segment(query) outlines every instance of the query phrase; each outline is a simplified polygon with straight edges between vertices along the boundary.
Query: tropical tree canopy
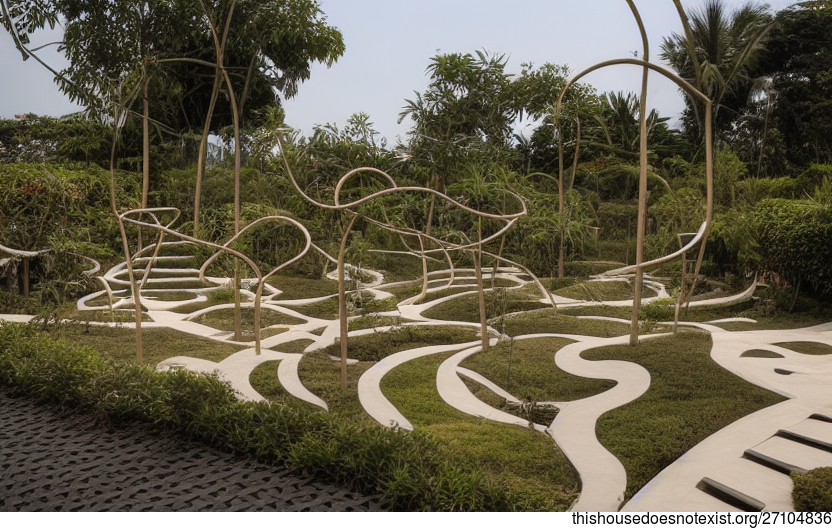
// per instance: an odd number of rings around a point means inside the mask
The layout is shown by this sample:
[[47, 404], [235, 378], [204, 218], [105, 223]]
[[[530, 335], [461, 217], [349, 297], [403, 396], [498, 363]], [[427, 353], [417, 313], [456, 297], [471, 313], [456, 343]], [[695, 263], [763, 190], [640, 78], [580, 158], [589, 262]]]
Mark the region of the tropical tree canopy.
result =
[[[692, 42], [688, 42], [687, 36], [675, 33], [663, 39], [660, 57], [674, 68], [680, 75], [712, 99], [714, 106], [714, 123], [717, 131], [727, 129], [740, 113], [740, 109], [746, 104], [752, 91], [755, 70], [765, 54], [767, 38], [772, 27], [772, 19], [766, 4], [747, 3], [733, 11], [729, 11], [725, 0], [708, 0], [702, 7], [688, 11]], [[700, 104], [689, 97], [682, 119], [685, 129], [696, 144], [702, 141], [704, 120], [703, 110]]]

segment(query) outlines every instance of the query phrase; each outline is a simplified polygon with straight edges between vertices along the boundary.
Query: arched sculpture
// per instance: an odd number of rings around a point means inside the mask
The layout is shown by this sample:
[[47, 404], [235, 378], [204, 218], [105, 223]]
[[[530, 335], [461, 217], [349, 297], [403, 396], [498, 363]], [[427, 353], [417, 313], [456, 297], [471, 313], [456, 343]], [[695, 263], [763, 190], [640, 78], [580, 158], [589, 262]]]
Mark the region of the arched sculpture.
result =
[[[520, 211], [510, 214], [494, 214], [473, 209], [434, 189], [423, 187], [399, 187], [390, 175], [376, 168], [364, 167], [351, 170], [339, 179], [335, 187], [333, 204], [324, 204], [308, 196], [296, 181], [283, 150], [284, 145], [278, 136], [287, 176], [298, 193], [308, 202], [323, 209], [348, 212], [350, 220], [342, 236], [337, 259], [337, 269], [339, 288], [340, 347], [341, 357], [341, 386], [346, 389], [347, 336], [348, 332], [344, 260], [347, 242], [354, 220], [360, 217], [380, 228], [405, 236], [416, 237], [421, 250], [410, 252], [424, 259], [431, 254], [442, 253], [450, 262], [449, 251], [469, 251], [473, 254], [477, 281], [482, 341], [482, 349], [486, 350], [489, 343], [481, 265], [484, 245], [501, 237], [527, 212], [525, 201], [518, 195], [509, 191], [503, 191], [514, 198], [520, 207]], [[477, 240], [460, 243], [454, 243], [431, 235], [427, 229], [423, 231], [392, 225], [383, 208], [383, 220], [372, 218], [357, 211], [357, 207], [386, 196], [408, 192], [427, 193], [477, 217], [479, 221], [486, 219], [505, 223], [496, 233], [483, 238], [480, 232]], [[340, 196], [345, 184], [350, 178], [365, 172], [378, 176], [391, 186], [347, 203], [341, 203]], [[484, 253], [495, 259], [518, 266], [530, 275], [546, 297], [555, 305], [550, 293], [528, 269], [500, 256]], [[426, 241], [435, 245], [436, 249], [423, 249]], [[424, 294], [427, 277], [426, 272], [422, 282]]]
[[[604, 273], [608, 276], [635, 271], [633, 308], [631, 323], [630, 346], [638, 343], [638, 317], [641, 298], [643, 271], [648, 268], [679, 257], [699, 243], [699, 254], [695, 265], [694, 276], [698, 275], [704, 255], [705, 244], [713, 216], [713, 146], [712, 101], [694, 86], [676, 74], [649, 62], [649, 44], [642, 20], [633, 0], [627, 0], [639, 28], [643, 44], [643, 59], [628, 58], [605, 61], [589, 67], [572, 78], [564, 87], [558, 99], [556, 107], [556, 115], [560, 113], [565, 92], [579, 80], [590, 73], [608, 66], [629, 64], [643, 67], [643, 71], [640, 102], [640, 153], [639, 198], [636, 264]], [[644, 235], [647, 210], [647, 126], [646, 98], [648, 74], [650, 69], [671, 80], [693, 97], [697, 98], [703, 102], [705, 107], [705, 127], [706, 217], [696, 236], [683, 249], [666, 256], [645, 263], [643, 257]], [[688, 24], [679, 0], [674, 0], [690, 44], [691, 40]], [[680, 293], [678, 304], [687, 295], [684, 291]], [[690, 288], [691, 293], [695, 287], [695, 278]], [[694, 50], [689, 49], [691, 56], [695, 59]]]

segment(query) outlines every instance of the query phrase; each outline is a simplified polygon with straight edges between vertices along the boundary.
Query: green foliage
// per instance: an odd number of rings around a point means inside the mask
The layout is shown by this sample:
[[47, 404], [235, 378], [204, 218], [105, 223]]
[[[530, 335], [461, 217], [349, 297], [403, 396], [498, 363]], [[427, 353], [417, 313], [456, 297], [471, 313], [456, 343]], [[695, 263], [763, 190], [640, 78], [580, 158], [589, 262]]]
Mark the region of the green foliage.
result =
[[437, 392], [435, 379], [438, 366], [451, 354], [437, 354], [410, 361], [392, 370], [382, 379], [381, 388], [384, 394], [418, 430], [422, 430], [443, 442], [449, 459], [489, 473], [508, 490], [517, 492], [512, 498], [515, 502], [510, 508], [540, 511], [561, 511], [566, 509], [575, 497], [577, 479], [566, 459], [549, 438], [532, 429], [497, 423], [465, 414], [444, 402]]
[[614, 381], [583, 378], [563, 372], [554, 364], [554, 356], [558, 350], [573, 341], [561, 338], [538, 338], [532, 339], [516, 340], [512, 343], [503, 343], [490, 347], [488, 351], [471, 356], [461, 363], [462, 367], [471, 369], [497, 384], [511, 394], [529, 401], [550, 401], [565, 402], [593, 396], [615, 386]]
[[93, 163], [103, 166], [109, 166], [109, 150], [112, 133], [110, 127], [94, 121], [77, 116], [58, 118], [25, 114], [13, 120], [0, 120], [0, 163], [51, 163], [63, 161]]
[[682, 188], [675, 192], [663, 195], [650, 206], [648, 213], [655, 221], [655, 231], [646, 237], [645, 244], [645, 252], [648, 259], [665, 255], [679, 249], [678, 233], [696, 233], [705, 218], [705, 199], [698, 189]]
[[736, 187], [738, 201], [751, 205], [768, 198], [799, 199], [805, 197], [803, 193], [808, 189], [803, 185], [807, 182], [802, 178], [796, 179], [789, 177], [781, 177], [779, 178], [773, 178], [747, 179], [737, 182]]
[[[692, 42], [688, 42], [687, 35], [674, 33], [662, 41], [660, 57], [671, 65], [679, 74], [712, 100], [714, 107], [714, 124], [717, 131], [729, 131], [732, 122], [748, 99], [752, 88], [752, 77], [765, 52], [767, 38], [772, 27], [772, 18], [768, 11], [769, 5], [745, 4], [732, 11], [728, 11], [728, 3], [721, 0], [708, 0], [702, 7], [687, 11], [691, 32]], [[683, 117], [684, 127], [693, 144], [701, 146], [704, 135], [704, 107], [698, 100], [689, 97]]]
[[740, 418], [765, 407], [783, 401], [783, 397], [753, 385], [723, 369], [710, 359], [711, 337], [700, 333], [681, 333], [675, 336], [648, 340], [633, 348], [625, 345], [599, 348], [583, 352], [582, 357], [589, 360], [623, 360], [638, 363], [647, 369], [651, 376], [651, 384], [647, 392], [635, 401], [606, 413], [598, 420], [597, 432], [598, 440], [621, 461], [627, 472], [627, 498], [631, 496], [664, 468], [708, 436]]
[[832, 111], [832, 35], [828, 29], [832, 23], [832, 6], [822, 2], [806, 2], [778, 12], [768, 45], [769, 52], [761, 68], [763, 74], [771, 77], [776, 96], [772, 117], [783, 137], [785, 157], [790, 164], [798, 169], [814, 163], [832, 163], [832, 125], [827, 117]]
[[832, 236], [832, 210], [826, 205], [811, 201], [767, 199], [758, 203], [752, 212], [736, 210], [715, 217], [709, 247], [710, 256], [723, 270], [735, 266], [741, 273], [759, 271], [773, 271], [801, 288], [821, 295], [829, 291], [832, 278], [832, 268], [828, 265], [832, 260], [832, 250], [828, 242]]
[[603, 202], [598, 206], [598, 212], [599, 224], [602, 228], [600, 234], [603, 239], [615, 239], [628, 238], [634, 235], [636, 228], [636, 224], [638, 208], [637, 204], [627, 203]]
[[832, 209], [809, 202], [778, 200], [766, 200], [759, 203], [755, 213], [755, 221], [758, 231], [758, 241], [761, 255], [767, 268], [796, 283], [800, 282], [819, 294], [828, 293], [832, 287], [832, 245], [828, 244], [832, 237]]
[[675, 309], [675, 300], [671, 298], [667, 298], [665, 299], [660, 299], [650, 303], [644, 304], [639, 308], [639, 320], [646, 321], [651, 323], [673, 320]]
[[716, 158], [714, 164], [714, 199], [715, 205], [729, 206], [733, 206], [735, 202], [735, 189], [738, 181], [742, 180], [747, 174], [747, 168], [731, 149], [720, 149], [716, 154]]
[[832, 179], [832, 165], [813, 164], [799, 175], [799, 179], [806, 182], [809, 187], [816, 185], [820, 185], [825, 181]]
[[818, 467], [805, 474], [792, 473], [791, 477], [794, 485], [792, 492], [792, 498], [795, 510], [801, 512], [832, 512], [832, 467]]
[[89, 348], [77, 348], [64, 341], [55, 341], [31, 327], [5, 323], [0, 329], [0, 386], [16, 395], [23, 395], [92, 413], [110, 421], [137, 420], [173, 428], [196, 440], [270, 464], [283, 464], [368, 494], [383, 493], [391, 500], [393, 508], [405, 510], [509, 510], [529, 505], [516, 491], [497, 486], [467, 464], [445, 455], [445, 448], [424, 434], [342, 422], [325, 413], [314, 412], [301, 405], [239, 402], [229, 385], [213, 376], [183, 371], [155, 372], [151, 367], [107, 360]]

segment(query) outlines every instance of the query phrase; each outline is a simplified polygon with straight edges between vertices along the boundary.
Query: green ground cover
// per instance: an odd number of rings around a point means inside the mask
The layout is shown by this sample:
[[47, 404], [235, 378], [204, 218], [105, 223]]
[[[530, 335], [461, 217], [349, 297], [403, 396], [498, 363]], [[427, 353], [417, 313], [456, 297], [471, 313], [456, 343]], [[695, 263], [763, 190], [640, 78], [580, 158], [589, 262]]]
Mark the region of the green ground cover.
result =
[[[599, 301], [608, 301], [631, 300], [633, 297], [633, 286], [631, 283], [622, 281], [588, 281], [561, 288], [553, 291], [554, 294], [569, 298], [578, 300]], [[656, 296], [656, 292], [645, 286], [642, 290], [642, 296], [645, 298]]]
[[[225, 331], [234, 331], [234, 308], [224, 308], [203, 314], [193, 319], [193, 322], [201, 324]], [[274, 310], [268, 309], [261, 309], [260, 314], [260, 324], [262, 329], [272, 325], [281, 324], [291, 325], [294, 324], [303, 324], [305, 320], [290, 316]], [[253, 331], [254, 319], [254, 308], [241, 308], [242, 327], [245, 330]]]
[[[499, 289], [494, 291], [485, 292], [486, 314], [489, 319], [505, 314], [543, 308], [547, 306], [537, 300], [543, 295], [534, 285], [527, 285], [520, 289], [514, 290]], [[423, 312], [424, 317], [442, 320], [470, 322], [480, 322], [478, 294], [471, 294], [462, 297], [449, 300], [441, 303]]]
[[[614, 322], [590, 319], [580, 319], [572, 316], [570, 312], [563, 311], [559, 312], [552, 308], [546, 308], [529, 312], [513, 314], [505, 318], [505, 333], [511, 336], [545, 333], [557, 333], [583, 335], [598, 337], [612, 337], [627, 334], [629, 329], [626, 325]], [[498, 330], [502, 328], [502, 323], [498, 320], [492, 320], [492, 324]]]
[[581, 357], [590, 360], [622, 360], [637, 363], [650, 371], [651, 384], [647, 392], [635, 401], [604, 414], [597, 423], [597, 437], [623, 464], [627, 472], [627, 498], [629, 498], [664, 468], [705, 438], [736, 420], [763, 408], [783, 401], [784, 397], [751, 384], [722, 368], [710, 359], [711, 339], [708, 334], [687, 332], [670, 337], [651, 339], [631, 348], [625, 345], [604, 347], [585, 351]]
[[598, 394], [615, 386], [615, 381], [585, 378], [569, 374], [561, 370], [555, 365], [554, 356], [559, 349], [573, 341], [561, 338], [537, 338], [533, 339], [517, 340], [512, 343], [504, 343], [491, 347], [484, 353], [480, 352], [464, 360], [460, 365], [484, 376], [518, 398], [529, 401], [570, 401]]
[[[218, 362], [246, 347], [199, 337], [168, 328], [150, 328], [142, 330], [143, 352], [143, 363], [153, 366], [166, 359], [177, 356], [186, 356]], [[121, 362], [135, 361], [136, 332], [132, 329], [100, 326], [87, 326], [80, 323], [56, 326], [51, 333], [56, 338], [65, 339], [70, 342], [81, 343], [97, 351], [104, 357]]]
[[578, 483], [576, 475], [566, 459], [550, 438], [532, 429], [491, 422], [462, 413], [443, 402], [436, 389], [435, 380], [437, 367], [451, 354], [439, 354], [414, 360], [396, 368], [382, 379], [381, 387], [384, 394], [416, 428], [441, 441], [448, 450], [453, 460], [467, 466], [479, 468], [491, 475], [495, 480], [506, 482], [519, 491], [525, 502], [521, 509], [544, 509], [550, 511], [564, 511], [576, 497]]
[[[467, 327], [439, 326], [412, 326], [407, 325], [387, 331], [348, 338], [348, 358], [364, 361], [377, 361], [394, 353], [405, 350], [426, 346], [459, 343], [478, 340], [475, 329]], [[340, 358], [340, 344], [333, 344], [326, 348], [327, 353]]]
[[324, 279], [314, 279], [303, 277], [288, 275], [274, 275], [267, 280], [267, 283], [281, 290], [281, 293], [275, 298], [278, 300], [289, 300], [321, 297], [338, 293], [338, 282], [334, 280]]

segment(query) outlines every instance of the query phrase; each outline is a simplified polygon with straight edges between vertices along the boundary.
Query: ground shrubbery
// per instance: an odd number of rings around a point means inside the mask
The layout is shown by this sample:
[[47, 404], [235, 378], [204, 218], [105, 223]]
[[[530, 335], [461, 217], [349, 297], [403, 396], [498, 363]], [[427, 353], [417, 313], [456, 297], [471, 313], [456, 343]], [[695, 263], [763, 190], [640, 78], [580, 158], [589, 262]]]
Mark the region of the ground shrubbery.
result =
[[794, 485], [792, 496], [795, 510], [803, 512], [832, 512], [832, 467], [820, 467], [812, 470], [805, 474], [799, 474], [793, 473], [792, 478]]
[[442, 447], [424, 434], [344, 423], [327, 414], [308, 410], [301, 405], [240, 402], [229, 385], [212, 376], [183, 371], [156, 372], [149, 366], [111, 361], [89, 348], [77, 348], [65, 341], [57, 341], [29, 326], [5, 323], [0, 329], [0, 389], [93, 414], [107, 421], [139, 420], [180, 431], [189, 437], [235, 453], [251, 456], [264, 463], [285, 465], [367, 493], [383, 493], [391, 499], [394, 508], [405, 510], [511, 510], [519, 504], [530, 505], [514, 493], [487, 480], [477, 470], [449, 460]]

